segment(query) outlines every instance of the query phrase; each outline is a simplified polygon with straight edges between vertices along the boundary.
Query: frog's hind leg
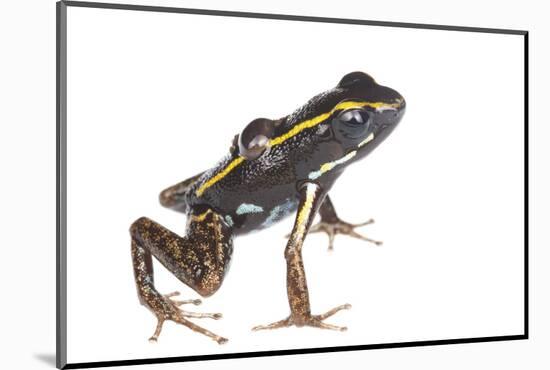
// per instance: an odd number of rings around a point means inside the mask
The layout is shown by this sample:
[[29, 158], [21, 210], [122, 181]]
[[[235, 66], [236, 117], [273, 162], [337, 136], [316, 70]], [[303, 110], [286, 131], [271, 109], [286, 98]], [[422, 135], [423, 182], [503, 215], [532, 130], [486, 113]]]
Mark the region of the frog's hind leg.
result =
[[191, 322], [188, 318], [207, 318], [218, 319], [222, 317], [220, 313], [199, 313], [183, 310], [180, 306], [187, 304], [200, 304], [201, 300], [186, 300], [178, 301], [172, 298], [180, 293], [175, 292], [167, 295], [160, 294], [155, 288], [153, 270], [152, 255], [158, 260], [180, 280], [203, 296], [210, 296], [218, 290], [228, 269], [233, 248], [232, 243], [232, 235], [230, 227], [223, 221], [222, 217], [210, 209], [206, 209], [203, 213], [196, 215], [190, 215], [186, 235], [181, 237], [150, 219], [143, 217], [135, 221], [130, 228], [131, 240], [131, 251], [134, 270], [134, 275], [140, 302], [152, 311], [158, 321], [156, 329], [150, 340], [156, 341], [166, 320], [170, 320], [188, 327], [211, 338], [221, 344], [228, 340]]
[[172, 209], [179, 212], [187, 212], [187, 206], [185, 197], [188, 190], [195, 182], [198, 179], [202, 176], [204, 172], [203, 172], [174, 185], [167, 188], [160, 193], [159, 198], [160, 203], [165, 207]]
[[329, 250], [333, 250], [333, 247], [335, 235], [340, 234], [348, 235], [355, 238], [370, 242], [376, 245], [382, 245], [381, 241], [374, 240], [357, 233], [354, 229], [357, 227], [363, 226], [374, 223], [373, 219], [357, 224], [353, 224], [342, 221], [337, 215], [334, 207], [328, 195], [327, 195], [320, 207], [318, 213], [320, 214], [321, 220], [309, 229], [309, 233], [323, 232], [327, 233], [329, 240]]

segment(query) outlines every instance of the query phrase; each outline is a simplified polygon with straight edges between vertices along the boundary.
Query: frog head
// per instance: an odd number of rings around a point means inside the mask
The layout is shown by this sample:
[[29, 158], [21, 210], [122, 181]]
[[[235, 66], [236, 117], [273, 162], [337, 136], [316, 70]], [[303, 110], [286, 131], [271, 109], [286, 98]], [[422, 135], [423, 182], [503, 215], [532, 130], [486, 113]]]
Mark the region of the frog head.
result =
[[336, 175], [349, 164], [365, 156], [384, 140], [398, 124], [405, 111], [405, 100], [399, 93], [390, 88], [377, 84], [371, 76], [362, 72], [353, 72], [344, 76], [335, 87], [310, 99], [307, 103], [288, 116], [275, 120], [261, 118], [251, 121], [235, 140], [233, 148], [238, 161], [244, 161], [246, 165], [255, 168], [253, 172], [257, 173], [266, 168], [271, 168], [280, 172], [291, 167], [299, 180], [315, 180], [329, 172]]
[[378, 145], [390, 134], [400, 121], [404, 114], [406, 105], [404, 98], [396, 91], [391, 88], [377, 84], [373, 78], [364, 72], [353, 72], [344, 76], [335, 88], [333, 113], [331, 117], [331, 128], [335, 139], [342, 147], [343, 152], [358, 159], [364, 157]]

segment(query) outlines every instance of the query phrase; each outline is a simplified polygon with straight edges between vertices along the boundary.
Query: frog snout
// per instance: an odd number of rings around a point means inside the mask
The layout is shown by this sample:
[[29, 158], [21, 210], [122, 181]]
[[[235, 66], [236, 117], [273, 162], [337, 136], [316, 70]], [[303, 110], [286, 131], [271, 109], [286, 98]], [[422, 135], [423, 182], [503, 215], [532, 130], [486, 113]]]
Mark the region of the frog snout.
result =
[[406, 107], [406, 101], [401, 97], [395, 100], [390, 106], [379, 109], [376, 119], [376, 121], [379, 127], [395, 126], [400, 122], [402, 118], [405, 113]]
[[397, 110], [394, 114], [394, 119], [397, 121], [394, 123], [398, 123], [402, 118], [405, 113], [406, 109], [406, 103], [405, 99], [401, 97], [399, 101], [398, 102], [399, 106], [398, 104]]

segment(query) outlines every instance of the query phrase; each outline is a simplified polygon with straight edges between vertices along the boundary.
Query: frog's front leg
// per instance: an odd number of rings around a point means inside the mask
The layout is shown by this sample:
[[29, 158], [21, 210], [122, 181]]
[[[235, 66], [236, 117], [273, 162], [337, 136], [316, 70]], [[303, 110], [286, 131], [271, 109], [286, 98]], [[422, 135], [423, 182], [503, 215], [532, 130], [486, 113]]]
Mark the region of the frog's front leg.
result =
[[149, 340], [156, 341], [161, 331], [164, 321], [171, 320], [188, 327], [211, 338], [221, 344], [228, 340], [191, 322], [187, 318], [210, 318], [217, 319], [221, 318], [221, 314], [196, 313], [183, 310], [180, 306], [187, 303], [200, 304], [200, 300], [188, 300], [178, 301], [171, 299], [177, 292], [166, 295], [161, 294], [155, 289], [152, 260], [152, 254], [157, 259], [180, 280], [204, 297], [212, 295], [221, 285], [228, 268], [232, 252], [232, 233], [230, 227], [223, 221], [222, 217], [209, 208], [200, 213], [191, 214], [188, 222], [186, 235], [181, 237], [150, 219], [143, 217], [135, 221], [130, 228], [131, 240], [131, 251], [136, 285], [140, 302], [152, 311], [158, 321], [155, 333]]
[[294, 325], [299, 327], [304, 326], [311, 326], [320, 328], [344, 331], [347, 327], [341, 327], [330, 324], [324, 323], [323, 320], [333, 315], [337, 312], [343, 309], [348, 309], [352, 306], [346, 304], [336, 307], [323, 314], [317, 315], [311, 315], [309, 296], [302, 256], [302, 247], [305, 237], [319, 207], [323, 198], [324, 194], [320, 186], [315, 183], [307, 183], [302, 189], [300, 193], [300, 201], [294, 226], [285, 250], [285, 257], [287, 265], [287, 292], [291, 312], [290, 316], [284, 319], [268, 325], [255, 326], [252, 330], [272, 329]]
[[342, 221], [337, 215], [333, 205], [328, 195], [327, 195], [324, 200], [319, 209], [321, 220], [310, 228], [309, 233], [323, 232], [327, 233], [329, 240], [329, 250], [333, 250], [334, 239], [336, 234], [341, 234], [348, 235], [352, 237], [370, 242], [376, 245], [381, 245], [383, 242], [374, 240], [357, 233], [354, 229], [358, 227], [374, 223], [373, 219], [357, 224], [353, 224]]

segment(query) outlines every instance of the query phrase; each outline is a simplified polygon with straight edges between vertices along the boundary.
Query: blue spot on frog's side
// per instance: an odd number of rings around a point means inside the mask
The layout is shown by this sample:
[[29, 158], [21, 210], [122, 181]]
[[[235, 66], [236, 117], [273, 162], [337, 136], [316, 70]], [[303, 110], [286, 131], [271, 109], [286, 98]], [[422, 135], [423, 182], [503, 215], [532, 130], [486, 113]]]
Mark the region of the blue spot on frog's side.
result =
[[291, 198], [287, 198], [283, 204], [275, 206], [271, 211], [269, 215], [265, 221], [260, 225], [263, 227], [267, 227], [278, 221], [279, 221], [288, 215], [296, 210], [297, 206], [297, 200]]
[[241, 215], [251, 213], [259, 213], [263, 212], [263, 208], [260, 206], [252, 204], [244, 203], [242, 203], [236, 210], [236, 215]]

